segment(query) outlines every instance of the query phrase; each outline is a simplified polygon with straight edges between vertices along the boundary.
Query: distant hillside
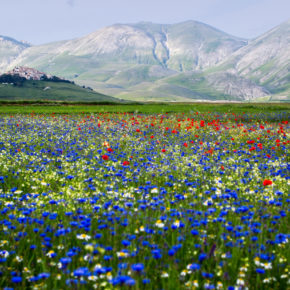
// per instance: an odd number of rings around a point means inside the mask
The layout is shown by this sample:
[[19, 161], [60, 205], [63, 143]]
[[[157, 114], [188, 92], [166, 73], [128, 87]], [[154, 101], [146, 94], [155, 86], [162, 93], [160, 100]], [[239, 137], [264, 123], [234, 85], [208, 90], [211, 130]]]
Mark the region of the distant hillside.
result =
[[126, 63], [127, 65], [142, 64], [159, 65], [179, 71], [194, 70], [199, 70], [214, 65], [236, 50], [246, 45], [247, 41], [227, 34], [203, 23], [192, 21], [186, 22], [172, 25], [166, 25], [149, 23], [127, 24], [118, 24], [101, 29], [84, 37], [70, 41], [60, 42], [29, 48], [18, 58], [16, 62], [22, 64], [30, 64], [29, 66], [36, 67], [49, 72], [54, 73], [56, 69], [60, 71], [60, 65], [64, 65], [62, 72], [67, 77], [69, 73], [80, 74], [84, 72], [82, 67], [76, 68], [76, 62], [85, 65], [85, 72], [90, 68], [87, 58], [96, 62], [91, 64], [96, 68], [105, 65], [119, 63], [119, 64]]
[[240, 76], [250, 79], [270, 92], [271, 94], [284, 96], [290, 98], [290, 20], [276, 27], [259, 37], [253, 40], [246, 46], [242, 48], [235, 53], [220, 66], [220, 71], [224, 71], [225, 69]]
[[81, 102], [120, 102], [120, 100], [115, 98], [94, 92], [91, 88], [82, 87], [74, 84], [73, 82], [53, 76], [49, 76], [31, 68], [18, 67], [13, 70], [5, 74], [0, 75], [0, 101], [31, 101], [35, 100], [48, 101], [58, 101]]
[[27, 49], [30, 45], [26, 43], [19, 41], [9, 37], [3, 36], [0, 35], [0, 73], [5, 71], [10, 64], [23, 50]]
[[289, 40], [290, 34], [290, 21], [283, 23], [260, 37], [253, 40], [242, 39], [228, 34], [206, 24], [195, 21], [187, 21], [181, 23], [169, 25], [144, 22], [133, 24], [116, 24], [99, 30], [83, 37], [67, 41], [63, 41], [37, 46], [27, 47], [18, 54], [17, 58], [6, 67], [10, 69], [17, 65], [29, 66], [53, 75], [58, 75], [82, 85], [88, 86], [104, 94], [131, 100], [159, 100], [186, 101], [194, 99], [209, 100], [290, 100], [290, 80], [289, 76], [290, 54]]

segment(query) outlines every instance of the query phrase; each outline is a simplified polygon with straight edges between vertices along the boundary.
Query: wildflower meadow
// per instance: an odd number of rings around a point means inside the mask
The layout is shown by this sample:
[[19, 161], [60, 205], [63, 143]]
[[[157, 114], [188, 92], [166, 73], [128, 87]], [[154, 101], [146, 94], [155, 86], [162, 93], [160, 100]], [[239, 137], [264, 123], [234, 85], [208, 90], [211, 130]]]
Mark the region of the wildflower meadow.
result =
[[0, 122], [0, 289], [220, 289], [290, 289], [289, 258], [289, 124], [287, 118], [275, 118], [275, 113], [259, 115], [255, 114], [199, 112], [182, 113], [114, 113], [68, 114], [1, 114]]

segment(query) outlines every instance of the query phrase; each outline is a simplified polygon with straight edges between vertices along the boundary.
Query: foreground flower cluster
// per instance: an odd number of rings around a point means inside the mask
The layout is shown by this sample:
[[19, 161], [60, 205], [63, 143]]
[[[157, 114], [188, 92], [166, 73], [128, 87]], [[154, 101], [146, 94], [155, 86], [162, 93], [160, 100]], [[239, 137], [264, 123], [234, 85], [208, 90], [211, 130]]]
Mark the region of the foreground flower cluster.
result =
[[215, 114], [107, 114], [103, 113], [94, 115], [7, 115], [0, 117], [1, 134], [0, 139], [0, 287], [6, 289], [17, 288], [50, 289], [100, 289], [123, 288], [150, 289], [287, 289], [290, 280], [287, 256], [289, 252], [289, 154], [289, 125], [287, 121], [275, 122], [260, 120], [253, 115], [246, 118], [230, 114], [219, 115]]

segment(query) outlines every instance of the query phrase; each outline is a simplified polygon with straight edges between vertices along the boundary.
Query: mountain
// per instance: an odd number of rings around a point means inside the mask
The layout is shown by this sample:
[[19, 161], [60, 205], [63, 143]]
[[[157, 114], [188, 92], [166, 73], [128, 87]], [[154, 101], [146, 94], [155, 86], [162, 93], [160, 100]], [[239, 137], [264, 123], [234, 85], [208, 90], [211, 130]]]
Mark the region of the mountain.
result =
[[4, 74], [0, 75], [0, 101], [14, 101], [18, 100], [25, 101], [50, 101], [87, 102], [102, 102], [119, 103], [121, 100], [95, 92], [90, 88], [82, 87], [77, 85], [73, 82], [54, 76], [45, 74], [35, 69], [26, 67], [17, 67], [10, 71]]
[[272, 94], [288, 95], [290, 98], [290, 20], [289, 20], [267, 32], [261, 36], [249, 42], [249, 44], [236, 52], [228, 59], [221, 64], [220, 69], [221, 71], [227, 69], [227, 71], [252, 80], [269, 91]]
[[289, 70], [289, 21], [280, 25], [258, 38], [251, 40], [242, 39], [228, 34], [203, 23], [192, 21], [187, 21], [181, 23], [169, 25], [144, 22], [133, 24], [116, 24], [99, 30], [80, 38], [37, 46], [26, 47], [8, 67], [9, 68], [19, 65], [29, 66], [51, 74], [58, 75], [74, 81], [79, 84], [92, 87], [102, 93], [126, 99], [141, 100], [170, 100], [189, 101], [193, 99], [208, 100], [224, 99], [229, 100], [266, 100], [271, 98], [290, 99]]
[[[59, 42], [31, 48], [25, 51], [17, 61], [23, 63], [31, 62], [40, 66], [45, 66], [52, 71], [60, 59], [74, 59], [78, 61], [84, 60], [88, 58], [95, 61], [95, 66], [111, 63], [140, 64], [160, 65], [178, 71], [203, 69], [211, 66], [222, 60], [228, 55], [247, 44], [247, 41], [227, 34], [203, 23], [193, 21], [186, 22], [172, 25], [167, 25], [148, 23], [144, 22], [136, 24], [118, 24], [101, 29], [84, 37], [64, 42]], [[72, 64], [71, 66], [72, 72], [76, 71]], [[78, 73], [82, 73], [81, 68]]]
[[5, 71], [5, 70], [8, 66], [23, 50], [27, 49], [30, 45], [27, 43], [21, 42], [9, 37], [3, 36], [0, 35], [0, 73]]
[[144, 22], [135, 24], [118, 24], [101, 29], [86, 36], [74, 40], [52, 43], [46, 45], [31, 47], [25, 50], [10, 66], [27, 65], [52, 74], [57, 74], [73, 80], [78, 83], [90, 86], [103, 93], [116, 96], [121, 94], [134, 92], [134, 86], [148, 83], [153, 85], [156, 81], [185, 71], [199, 71], [213, 66], [223, 60], [227, 55], [231, 54], [247, 44], [246, 40], [234, 37], [205, 24], [194, 21], [188, 21], [182, 23], [170, 25], [156, 24]]

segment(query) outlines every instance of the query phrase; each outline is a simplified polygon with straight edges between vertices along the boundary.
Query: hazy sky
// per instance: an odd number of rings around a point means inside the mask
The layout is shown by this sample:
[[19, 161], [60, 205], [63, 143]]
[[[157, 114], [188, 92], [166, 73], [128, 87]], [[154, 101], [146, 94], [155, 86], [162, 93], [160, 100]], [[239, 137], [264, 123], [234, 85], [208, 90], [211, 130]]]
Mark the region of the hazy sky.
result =
[[233, 35], [248, 38], [253, 38], [265, 32], [273, 27], [290, 18], [290, 0], [102, 0], [0, 0], [0, 35], [10, 36], [19, 40], [25, 40], [35, 44], [39, 44], [54, 41], [74, 38], [87, 34], [105, 26], [117, 23], [132, 23], [142, 21], [149, 21], [159, 23], [175, 23], [190, 20], [197, 20], [206, 23]]

